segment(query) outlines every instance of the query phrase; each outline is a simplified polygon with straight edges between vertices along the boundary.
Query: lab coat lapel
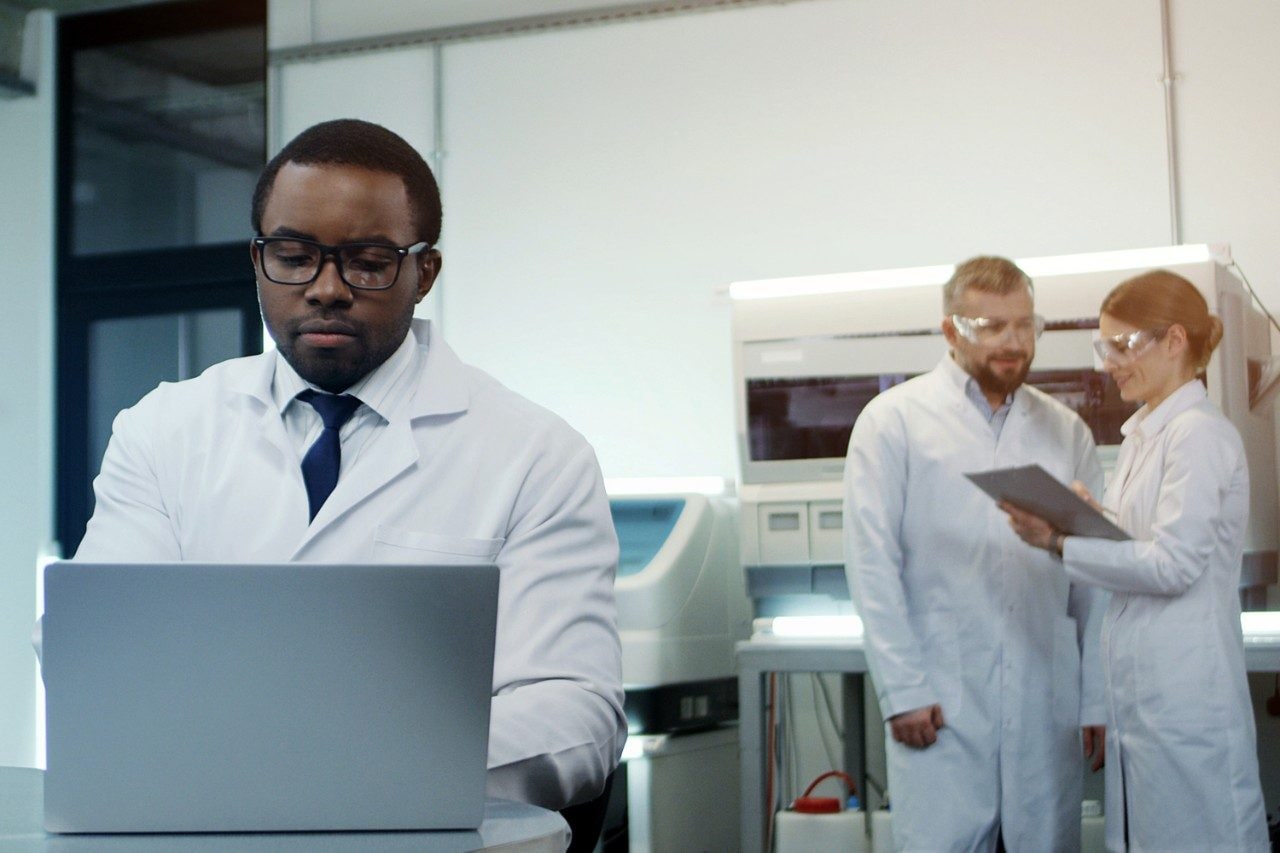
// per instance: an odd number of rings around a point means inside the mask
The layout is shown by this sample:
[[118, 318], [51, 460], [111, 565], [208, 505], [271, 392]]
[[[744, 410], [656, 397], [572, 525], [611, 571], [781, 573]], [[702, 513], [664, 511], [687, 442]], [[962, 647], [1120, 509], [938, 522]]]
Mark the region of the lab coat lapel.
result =
[[[258, 434], [274, 452], [289, 460], [296, 460], [296, 452], [289, 442], [280, 413], [273, 400], [271, 390], [277, 357], [273, 351], [256, 357], [261, 361], [244, 372], [240, 378], [231, 386], [234, 394], [247, 396], [252, 399], [252, 404], [258, 411]], [[229, 404], [238, 406], [242, 404], [240, 397], [233, 397]], [[300, 470], [298, 476], [301, 483]]]
[[258, 357], [262, 362], [243, 374], [231, 387], [236, 395], [229, 404], [239, 406], [245, 403], [244, 397], [249, 398], [248, 404], [257, 410], [257, 435], [263, 444], [245, 449], [244, 459], [250, 479], [265, 468], [257, 454], [267, 457], [278, 454], [282, 462], [281, 470], [293, 470], [297, 489], [290, 489], [289, 494], [296, 496], [296, 501], [285, 507], [277, 507], [273, 510], [306, 519], [307, 500], [297, 452], [288, 438], [280, 412], [276, 406], [271, 391], [276, 363], [276, 353], [269, 352]]

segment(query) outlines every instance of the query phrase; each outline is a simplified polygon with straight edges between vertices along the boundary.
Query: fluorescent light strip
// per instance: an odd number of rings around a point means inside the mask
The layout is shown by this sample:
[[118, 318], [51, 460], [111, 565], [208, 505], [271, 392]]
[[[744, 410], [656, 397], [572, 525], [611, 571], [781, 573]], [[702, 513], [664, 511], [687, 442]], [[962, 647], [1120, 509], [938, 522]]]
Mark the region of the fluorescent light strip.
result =
[[1015, 261], [1032, 279], [1044, 276], [1154, 268], [1209, 261], [1217, 257], [1225, 263], [1229, 261], [1229, 252], [1223, 247], [1214, 248], [1204, 244], [1195, 244], [1153, 248], [1031, 258]]
[[[754, 620], [755, 636], [769, 636], [785, 639], [858, 639], [864, 637], [864, 628], [861, 618], [855, 615], [828, 616], [781, 616]], [[1280, 640], [1280, 611], [1250, 611], [1241, 613], [1242, 633], [1247, 641], [1269, 641]]]
[[1253, 639], [1280, 639], [1280, 611], [1249, 611], [1241, 613], [1242, 632], [1246, 640]]
[[953, 273], [954, 265], [932, 266], [773, 279], [732, 283], [729, 287], [730, 298], [739, 300], [760, 299], [793, 296], [822, 295], [836, 293], [943, 284]]
[[639, 477], [605, 478], [605, 486], [607, 494], [619, 496], [694, 493], [712, 496], [727, 494], [728, 488], [725, 478], [709, 476], [692, 476], [688, 477]]
[[[893, 288], [944, 284], [955, 270], [953, 265], [933, 266], [736, 282], [729, 285], [730, 299], [742, 300], [822, 295]], [[1224, 263], [1230, 263], [1229, 247], [1218, 245], [1195, 244], [1175, 246], [1017, 259], [1017, 264], [1031, 277], [1150, 268], [1200, 262], [1216, 259]]]
[[860, 639], [864, 633], [862, 620], [857, 615], [845, 615], [829, 616], [779, 616], [772, 619], [765, 631], [775, 637], [786, 639]]

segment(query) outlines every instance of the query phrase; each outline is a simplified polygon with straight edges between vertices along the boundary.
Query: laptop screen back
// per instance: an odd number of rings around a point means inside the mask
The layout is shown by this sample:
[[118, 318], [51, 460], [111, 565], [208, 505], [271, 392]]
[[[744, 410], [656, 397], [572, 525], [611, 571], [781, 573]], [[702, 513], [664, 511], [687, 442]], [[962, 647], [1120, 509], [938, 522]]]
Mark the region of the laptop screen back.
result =
[[482, 821], [499, 571], [491, 566], [210, 565], [206, 564], [95, 565], [63, 562], [46, 569], [43, 662], [47, 716], [46, 829], [56, 832], [248, 831], [475, 828]]

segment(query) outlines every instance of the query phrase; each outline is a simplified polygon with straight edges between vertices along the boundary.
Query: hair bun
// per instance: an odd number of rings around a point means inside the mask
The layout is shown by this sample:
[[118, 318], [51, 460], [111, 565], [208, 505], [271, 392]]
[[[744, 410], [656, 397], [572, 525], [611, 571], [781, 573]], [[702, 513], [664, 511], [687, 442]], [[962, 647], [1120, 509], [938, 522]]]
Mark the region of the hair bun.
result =
[[1207, 332], [1198, 366], [1201, 373], [1206, 368], [1212, 354], [1222, 339], [1224, 330], [1223, 323], [1217, 315], [1209, 314], [1207, 318]]

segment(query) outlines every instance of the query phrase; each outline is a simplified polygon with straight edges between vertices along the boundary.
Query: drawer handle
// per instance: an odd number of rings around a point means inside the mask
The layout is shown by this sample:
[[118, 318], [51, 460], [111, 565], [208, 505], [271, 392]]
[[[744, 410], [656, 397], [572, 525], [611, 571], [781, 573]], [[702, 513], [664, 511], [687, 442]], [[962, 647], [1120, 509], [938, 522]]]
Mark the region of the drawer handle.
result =
[[770, 531], [798, 531], [800, 528], [800, 518], [798, 512], [790, 512], [788, 513], [770, 513], [768, 516], [768, 527]]

